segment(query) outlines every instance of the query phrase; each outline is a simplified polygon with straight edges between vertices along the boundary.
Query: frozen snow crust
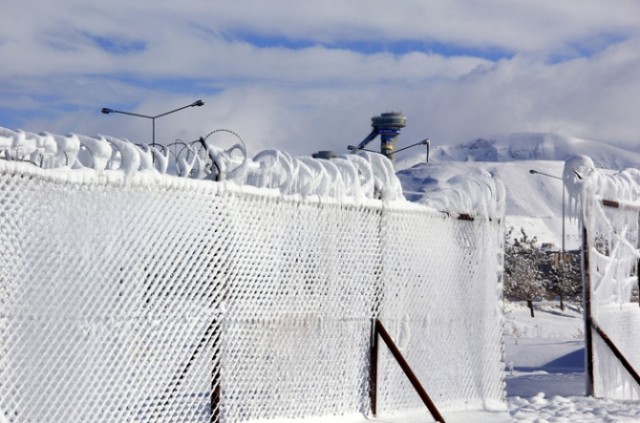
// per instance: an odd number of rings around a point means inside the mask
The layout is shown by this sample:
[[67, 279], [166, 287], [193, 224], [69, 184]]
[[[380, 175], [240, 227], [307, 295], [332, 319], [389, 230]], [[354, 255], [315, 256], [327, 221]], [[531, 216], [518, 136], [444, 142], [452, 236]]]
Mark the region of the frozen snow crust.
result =
[[[380, 318], [445, 417], [450, 410], [505, 410], [502, 354], [501, 269], [502, 220], [443, 212], [404, 201], [386, 162], [375, 156], [338, 159], [334, 182], [319, 182], [303, 176], [294, 184], [274, 165], [263, 165], [264, 173], [253, 172], [266, 162], [288, 166], [293, 162], [283, 153], [270, 152], [245, 165], [245, 171], [234, 173], [236, 157], [217, 160], [222, 176], [202, 165], [209, 180], [193, 180], [194, 172], [184, 172], [181, 178], [161, 174], [154, 159], [137, 165], [132, 145], [120, 145], [114, 159], [114, 143], [103, 136], [84, 159], [81, 145], [75, 159], [66, 142], [46, 143], [48, 154], [26, 155], [28, 134], [3, 132], [4, 157], [23, 161], [0, 160], [0, 259], [0, 418], [12, 422], [158, 421], [209, 422], [215, 412], [223, 423], [263, 419], [345, 415], [369, 412], [371, 319]], [[378, 409], [387, 416], [425, 408], [386, 349], [382, 347], [379, 360]], [[319, 169], [322, 164], [301, 158], [309, 169]]]
[[[632, 291], [640, 286], [638, 278], [640, 251], [640, 170], [630, 169], [614, 174], [607, 174], [595, 168], [589, 157], [579, 156], [565, 162], [564, 180], [570, 194], [580, 209], [588, 258], [589, 287], [587, 300], [590, 304], [592, 319], [617, 346], [636, 372], [640, 371], [640, 310], [637, 303], [631, 303]], [[640, 400], [640, 388], [596, 331], [592, 329], [593, 343], [593, 396], [627, 400]]]

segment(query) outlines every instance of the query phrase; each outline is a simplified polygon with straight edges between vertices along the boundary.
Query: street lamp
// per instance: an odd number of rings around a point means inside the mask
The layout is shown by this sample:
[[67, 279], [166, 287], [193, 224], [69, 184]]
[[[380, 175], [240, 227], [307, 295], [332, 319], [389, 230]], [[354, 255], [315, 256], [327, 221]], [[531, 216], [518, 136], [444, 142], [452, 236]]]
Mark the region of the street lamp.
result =
[[563, 178], [532, 169], [528, 171], [531, 174], [537, 174], [555, 179], [563, 181], [562, 192], [562, 248], [561, 246], [562, 255], [564, 258], [565, 246], [565, 189], [564, 182]]
[[153, 116], [130, 112], [116, 110], [109, 108], [102, 108], [101, 111], [104, 114], [112, 114], [114, 113], [127, 115], [144, 118], [152, 120], [152, 144], [150, 145], [155, 145], [155, 119], [168, 115], [187, 108], [192, 107], [196, 107], [203, 106], [204, 102], [202, 100], [198, 100], [185, 106], [166, 112]]
[[[407, 149], [420, 145], [425, 145], [427, 153], [426, 154], [426, 160], [428, 163], [429, 155], [430, 143], [430, 139], [428, 138], [418, 142], [402, 148], [386, 154], [387, 156], [391, 156]], [[366, 149], [362, 147], [353, 146], [348, 144], [347, 149], [355, 153], [357, 151], [367, 151], [382, 154], [382, 153], [375, 151]]]
[[[560, 263], [563, 267], [565, 258], [565, 183], [563, 178], [553, 175], [542, 172], [533, 169], [529, 169], [529, 174], [537, 174], [562, 181], [563, 185], [562, 186], [562, 229], [561, 252], [561, 256]], [[564, 310], [562, 294], [560, 294], [561, 302], [561, 309]], [[564, 266], [562, 270], [564, 279]]]

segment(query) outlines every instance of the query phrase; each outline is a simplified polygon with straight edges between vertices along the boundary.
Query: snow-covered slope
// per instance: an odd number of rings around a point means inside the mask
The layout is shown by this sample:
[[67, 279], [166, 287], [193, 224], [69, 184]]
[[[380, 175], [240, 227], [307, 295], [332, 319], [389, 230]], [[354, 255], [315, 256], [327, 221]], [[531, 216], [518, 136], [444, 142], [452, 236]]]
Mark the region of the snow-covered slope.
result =
[[[632, 167], [640, 167], [640, 154], [616, 147], [611, 145], [579, 138], [547, 133], [516, 133], [486, 138], [480, 138], [455, 146], [433, 144], [430, 153], [429, 162], [466, 162], [470, 161], [479, 162], [496, 162], [540, 160], [564, 161], [576, 155], [586, 155], [592, 158], [597, 167], [609, 169], [622, 169]], [[399, 168], [406, 168], [424, 160], [426, 155], [413, 153], [398, 161]]]
[[[429, 162], [425, 162], [424, 151], [414, 151], [397, 162], [398, 174], [407, 198], [415, 200], [422, 196], [416, 193], [428, 192], [455, 175], [472, 174], [483, 168], [504, 182], [507, 196], [506, 213], [506, 227], [513, 226], [518, 232], [521, 227], [531, 236], [537, 236], [539, 243], [553, 243], [558, 250], [562, 246], [563, 184], [561, 178], [565, 160], [577, 155], [586, 155], [592, 158], [599, 168], [619, 170], [630, 167], [640, 168], [640, 154], [601, 143], [552, 134], [520, 133], [485, 139], [479, 139], [457, 146], [432, 146]], [[579, 246], [578, 227], [566, 196], [564, 202], [565, 230], [565, 249], [575, 249]], [[534, 170], [539, 173], [533, 174], [529, 171]]]

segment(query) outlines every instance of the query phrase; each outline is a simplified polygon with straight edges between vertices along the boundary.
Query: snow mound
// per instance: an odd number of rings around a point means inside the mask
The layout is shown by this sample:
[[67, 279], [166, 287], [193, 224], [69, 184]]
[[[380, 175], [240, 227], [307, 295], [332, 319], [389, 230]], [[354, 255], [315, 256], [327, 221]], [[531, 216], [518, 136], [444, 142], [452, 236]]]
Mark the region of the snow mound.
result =
[[546, 399], [544, 392], [539, 394], [529, 398], [511, 397], [509, 401], [511, 416], [514, 422], [561, 422], [572, 423], [578, 421], [582, 423], [623, 422], [640, 422], [640, 409], [637, 402], [625, 402], [597, 399], [590, 397], [570, 397], [554, 396]]

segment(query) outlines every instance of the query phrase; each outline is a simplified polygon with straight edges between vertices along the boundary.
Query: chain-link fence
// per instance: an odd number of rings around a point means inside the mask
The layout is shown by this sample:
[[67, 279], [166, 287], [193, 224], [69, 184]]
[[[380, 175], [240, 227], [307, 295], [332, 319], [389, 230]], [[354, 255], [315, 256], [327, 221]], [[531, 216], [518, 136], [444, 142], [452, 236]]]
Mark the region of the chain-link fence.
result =
[[[500, 288], [502, 226], [496, 219], [461, 219], [403, 201], [286, 196], [274, 191], [214, 182], [140, 173], [126, 180], [91, 170], [42, 170], [28, 163], [0, 162], [0, 422], [239, 422], [260, 419], [369, 413], [371, 321], [379, 317], [435, 402], [443, 411], [454, 408], [479, 409], [503, 406]], [[379, 410], [396, 414], [422, 405], [396, 363], [383, 351], [380, 355], [378, 386]]]

